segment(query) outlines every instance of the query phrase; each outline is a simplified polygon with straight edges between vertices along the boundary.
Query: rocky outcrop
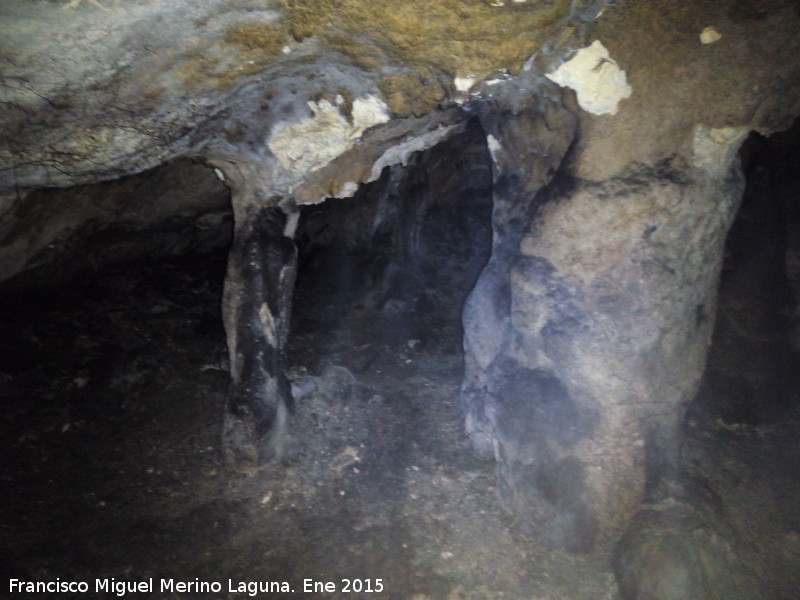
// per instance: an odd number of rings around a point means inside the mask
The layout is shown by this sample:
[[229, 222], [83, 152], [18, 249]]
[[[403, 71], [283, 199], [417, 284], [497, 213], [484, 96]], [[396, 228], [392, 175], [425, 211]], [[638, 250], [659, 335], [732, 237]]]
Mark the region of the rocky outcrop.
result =
[[677, 431], [683, 407], [693, 396], [701, 374], [713, 324], [716, 289], [725, 234], [737, 206], [742, 181], [736, 170], [711, 179], [686, 165], [667, 164], [655, 169], [636, 170], [599, 185], [560, 177], [539, 195], [540, 204], [530, 218], [517, 255], [510, 260], [509, 301], [505, 306], [505, 332], [494, 356], [482, 349], [471, 360], [483, 366], [480, 385], [468, 389], [471, 404], [481, 406], [473, 421], [480, 450], [492, 448], [500, 464], [501, 499], [522, 519], [546, 531], [546, 536], [577, 548], [591, 546], [596, 534], [623, 525], [641, 498], [647, 482], [673, 472], [677, 454]]

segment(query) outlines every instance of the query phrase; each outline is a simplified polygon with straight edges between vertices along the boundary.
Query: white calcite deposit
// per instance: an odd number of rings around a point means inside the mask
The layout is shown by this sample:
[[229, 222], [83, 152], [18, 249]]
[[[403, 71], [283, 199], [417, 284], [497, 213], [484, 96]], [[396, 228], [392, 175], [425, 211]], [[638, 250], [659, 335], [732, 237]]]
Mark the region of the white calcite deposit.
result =
[[576, 90], [579, 105], [588, 112], [598, 115], [608, 114], [615, 115], [620, 101], [631, 96], [632, 90], [626, 79], [626, 74], [610, 56], [608, 51], [598, 39], [589, 46], [578, 51], [572, 59], [564, 63], [554, 72], [546, 75], [549, 79], [562, 86]]
[[324, 166], [351, 148], [354, 141], [360, 137], [367, 128], [389, 121], [390, 117], [389, 109], [381, 99], [375, 96], [354, 99], [352, 107], [352, 123], [345, 118], [338, 106], [325, 99], [307, 103], [313, 115], [299, 122], [278, 127], [269, 138], [268, 147], [285, 169], [300, 173], [309, 173]]

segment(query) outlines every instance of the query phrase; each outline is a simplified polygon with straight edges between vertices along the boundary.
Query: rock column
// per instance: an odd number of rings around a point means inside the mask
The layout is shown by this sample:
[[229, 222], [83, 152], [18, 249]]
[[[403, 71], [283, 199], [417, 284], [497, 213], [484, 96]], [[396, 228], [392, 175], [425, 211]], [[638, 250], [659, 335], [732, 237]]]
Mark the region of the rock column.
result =
[[542, 157], [524, 153], [525, 144], [535, 146], [537, 137], [519, 125], [519, 117], [496, 129], [488, 119], [486, 126], [495, 164], [495, 251], [467, 304], [464, 319], [467, 370], [462, 394], [468, 430], [479, 453], [497, 459], [499, 498], [521, 527], [548, 543], [578, 551], [591, 549], [599, 538], [617, 534], [634, 513], [647, 490], [675, 473], [678, 456], [678, 429], [684, 406], [695, 394], [711, 335], [724, 239], [741, 197], [742, 179], [734, 155], [744, 131], [714, 132], [698, 128], [693, 158], [676, 156], [655, 166], [634, 165], [604, 182], [586, 182], [571, 176], [569, 164], [545, 187], [536, 192], [548, 179], [535, 171]]
[[292, 200], [268, 195], [269, 183], [265, 170], [251, 164], [226, 165], [225, 174], [231, 188], [235, 222], [234, 241], [229, 255], [223, 300], [223, 314], [229, 350], [231, 379], [226, 405], [223, 432], [223, 444], [227, 460], [236, 464], [256, 463], [281, 457], [286, 449], [292, 401], [290, 385], [286, 373], [286, 348], [297, 263], [297, 253], [294, 238], [298, 212]]

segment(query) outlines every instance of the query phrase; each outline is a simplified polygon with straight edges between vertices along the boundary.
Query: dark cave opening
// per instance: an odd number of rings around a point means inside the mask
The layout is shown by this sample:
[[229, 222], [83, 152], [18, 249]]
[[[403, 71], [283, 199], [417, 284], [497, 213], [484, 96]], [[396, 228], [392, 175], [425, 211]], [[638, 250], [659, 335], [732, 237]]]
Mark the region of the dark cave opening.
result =
[[[711, 531], [727, 544], [713, 551], [718, 558], [732, 552], [731, 566], [723, 577], [709, 571], [709, 581], [718, 576], [721, 590], [732, 583], [724, 597], [796, 598], [799, 585], [797, 569], [800, 511], [796, 502], [800, 448], [797, 427], [800, 404], [800, 356], [797, 351], [800, 241], [800, 118], [790, 129], [767, 137], [752, 132], [739, 151], [746, 184], [738, 211], [726, 238], [714, 328], [705, 369], [695, 400], [688, 406], [683, 429], [679, 485], [669, 492], [691, 509], [700, 525], [674, 539], [676, 547], [694, 536], [698, 547], [705, 543], [700, 539]], [[646, 517], [648, 530], [675, 527], [661, 512], [663, 502]], [[663, 577], [664, 586], [672, 585], [662, 557], [652, 564], [656, 579]], [[751, 579], [751, 583], [735, 583], [739, 576]]]
[[[287, 577], [304, 565], [338, 575], [353, 571], [347, 554], [319, 562], [297, 527], [329, 541], [322, 545], [363, 548], [392, 533], [392, 542], [362, 558], [374, 565], [363, 571], [393, 575], [397, 590], [436, 585], [436, 575], [417, 582], [407, 547], [421, 544], [414, 524], [398, 523], [410, 485], [402, 481], [420, 467], [470, 490], [487, 515], [494, 512], [490, 466], [471, 457], [458, 408], [458, 387], [462, 371], [461, 306], [489, 255], [491, 240], [491, 165], [482, 130], [474, 122], [459, 136], [411, 157], [408, 165], [385, 170], [379, 181], [364, 186], [352, 197], [304, 207], [297, 236], [300, 264], [290, 340], [291, 362], [296, 372], [330, 382], [330, 372], [351, 378], [298, 403], [294, 434], [300, 441], [288, 467], [278, 463], [246, 478], [227, 472], [219, 457], [220, 419], [228, 381], [227, 349], [219, 311], [231, 221], [227, 192], [207, 169], [187, 163], [135, 179], [72, 190], [44, 192], [25, 222], [41, 219], [54, 201], [64, 206], [54, 242], [44, 244], [40, 263], [1, 287], [0, 345], [6, 358], [0, 364], [0, 388], [5, 410], [0, 432], [6, 441], [1, 476], [7, 492], [0, 514], [0, 557], [7, 577], [91, 579], [104, 576], [130, 580], [156, 576], [220, 578], [238, 573], [265, 578]], [[189, 194], [198, 172], [211, 190], [199, 210], [147, 215], [169, 192], [158, 187], [177, 180]], [[102, 227], [114, 212], [72, 224], [68, 204], [78, 211], [110, 199], [121, 204], [128, 198], [130, 218]], [[253, 512], [274, 496], [275, 514]], [[361, 517], [374, 524], [342, 529], [341, 523], [358, 522]], [[261, 564], [261, 556], [285, 548], [277, 559]], [[170, 207], [193, 204], [177, 197]], [[224, 558], [233, 545], [239, 559]]]
[[[150, 327], [149, 314], [165, 320], [182, 318], [175, 305], [195, 301], [197, 310], [182, 306], [183, 316], [201, 320], [191, 325], [186, 340], [168, 327], [162, 327], [162, 347], [191, 343], [192, 333], [213, 331], [220, 342], [219, 302], [233, 225], [228, 191], [211, 169], [189, 160], [177, 160], [136, 176], [101, 184], [35, 191], [13, 216], [13, 230], [2, 232], [5, 246], [24, 245], [37, 249], [18, 273], [0, 284], [0, 345], [6, 358], [0, 367], [4, 383], [32, 377], [22, 388], [50, 380], [48, 385], [82, 389], [116, 381], [108, 372], [137, 366], [137, 353], [147, 351], [155, 336], [135, 333]], [[328, 365], [340, 365], [356, 373], [366, 372], [377, 358], [410, 360], [409, 354], [440, 353], [462, 355], [461, 307], [489, 256], [491, 247], [492, 171], [485, 135], [477, 121], [471, 121], [461, 133], [428, 150], [412, 154], [407, 164], [385, 169], [378, 181], [359, 187], [354, 196], [302, 207], [296, 239], [299, 255], [298, 277], [294, 295], [290, 343], [292, 364], [307, 372], [319, 373]], [[127, 319], [140, 323], [126, 332]], [[225, 370], [224, 360], [212, 363]], [[109, 411], [116, 403], [103, 401]]]
[[492, 172], [484, 135], [477, 122], [471, 122], [466, 131], [430, 149], [413, 155], [405, 167], [386, 168], [379, 180], [361, 187], [353, 198], [337, 199], [303, 207], [297, 234], [299, 261], [290, 342], [301, 360], [303, 336], [334, 336], [332, 351], [336, 355], [336, 346], [361, 349], [361, 355], [347, 366], [358, 372], [367, 371], [379, 348], [460, 353], [462, 347], [461, 308], [488, 258], [491, 246]]
[[789, 130], [766, 137], [753, 132], [739, 151], [747, 184], [737, 215], [726, 240], [724, 261], [721, 275], [715, 328], [696, 408], [728, 424], [762, 425], [790, 417], [800, 404], [800, 377], [798, 345], [798, 301], [800, 297], [800, 118]]
[[3, 576], [33, 579], [41, 574], [67, 578], [113, 571], [124, 563], [146, 564], [149, 556], [167, 552], [160, 540], [171, 536], [169, 523], [154, 524], [171, 510], [169, 503], [193, 509], [187, 481], [214, 468], [217, 460], [221, 403], [227, 385], [225, 338], [219, 311], [227, 251], [233, 230], [228, 190], [209, 168], [182, 158], [136, 176], [94, 185], [34, 191], [21, 200], [0, 234], [8, 266], [20, 271], [0, 285], [0, 398], [4, 404], [0, 430], [4, 445], [0, 472], [5, 492], [0, 517], [0, 553]]
[[201, 256], [226, 252], [231, 242], [233, 227], [229, 191], [210, 168], [192, 160], [176, 159], [143, 173], [117, 180], [67, 188], [49, 188], [33, 191], [17, 201], [11, 215], [5, 218], [0, 234], [0, 246], [4, 254], [4, 263], [0, 269], [0, 278], [3, 297], [45, 295], [78, 287], [102, 269], [142, 261], [156, 263], [163, 258]]

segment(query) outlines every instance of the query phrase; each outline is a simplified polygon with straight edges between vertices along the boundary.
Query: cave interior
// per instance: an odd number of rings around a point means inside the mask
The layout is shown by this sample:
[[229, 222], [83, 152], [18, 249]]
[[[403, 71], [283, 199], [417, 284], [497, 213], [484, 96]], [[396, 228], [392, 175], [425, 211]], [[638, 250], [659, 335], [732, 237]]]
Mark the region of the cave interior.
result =
[[[231, 472], [221, 459], [219, 421], [229, 380], [220, 302], [233, 221], [228, 190], [209, 166], [181, 158], [125, 180], [33, 192], [16, 220], [43, 238], [50, 226], [58, 231], [22, 272], [1, 284], [0, 383], [4, 400], [4, 496], [0, 532], [3, 569], [9, 577], [140, 580], [150, 576], [213, 580], [380, 579], [409, 598], [458, 598], [459, 589], [505, 597], [536, 589], [543, 597], [614, 598], [607, 571], [608, 549], [574, 554], [550, 546], [515, 524], [495, 501], [493, 461], [476, 458], [463, 431], [459, 394], [463, 373], [462, 307], [492, 252], [492, 163], [481, 124], [472, 119], [461, 134], [411, 156], [405, 166], [388, 167], [351, 197], [302, 206], [296, 238], [299, 258], [289, 341], [289, 372], [295, 404], [290, 449], [284, 459], [247, 472]], [[680, 467], [686, 489], [728, 516], [751, 564], [778, 577], [759, 579], [769, 598], [800, 590], [796, 560], [800, 557], [800, 418], [800, 308], [800, 119], [789, 130], [766, 137], [752, 133], [739, 152], [747, 184], [736, 219], [728, 234], [715, 317], [698, 308], [696, 320], [716, 319], [703, 382], [684, 419]]]

